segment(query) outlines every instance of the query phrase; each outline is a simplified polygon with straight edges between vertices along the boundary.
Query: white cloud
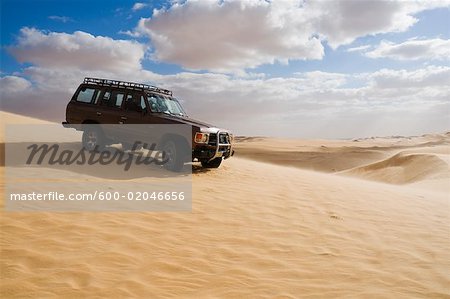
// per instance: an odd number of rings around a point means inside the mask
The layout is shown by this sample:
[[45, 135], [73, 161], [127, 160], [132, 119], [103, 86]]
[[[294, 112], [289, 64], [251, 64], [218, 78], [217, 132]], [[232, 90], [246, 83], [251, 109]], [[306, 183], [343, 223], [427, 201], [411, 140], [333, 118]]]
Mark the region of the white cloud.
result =
[[373, 58], [385, 58], [383, 57], [399, 60], [450, 60], [450, 40], [446, 40], [438, 38], [433, 39], [417, 40], [416, 39], [410, 40], [400, 43], [395, 43], [387, 41], [383, 41], [373, 50], [366, 53], [366, 56]]
[[52, 20], [61, 22], [63, 23], [72, 22], [73, 20], [72, 18], [65, 16], [59, 16], [54, 15], [47, 17]]
[[[1, 79], [1, 93], [2, 109], [48, 119], [59, 120], [63, 117], [66, 104], [81, 81], [87, 76], [111, 78], [140, 81], [138, 75], [142, 70], [141, 61], [144, 57], [145, 47], [137, 42], [113, 39], [108, 37], [94, 36], [84, 32], [77, 31], [72, 34], [40, 31], [32, 28], [22, 28], [16, 44], [7, 49], [21, 62], [28, 62], [33, 65], [25, 68], [22, 74], [14, 76], [6, 76]], [[147, 71], [147, 78], [151, 73]]]
[[206, 69], [218, 71], [233, 71], [245, 68], [252, 68], [264, 63], [273, 63], [277, 61], [285, 63], [290, 59], [322, 59], [324, 51], [319, 39], [311, 34], [312, 29], [308, 21], [308, 17], [300, 7], [291, 5], [291, 2], [283, 1], [270, 3], [263, 1], [224, 1], [219, 4], [215, 1], [187, 1], [183, 4], [175, 4], [167, 11], [163, 10], [155, 11], [153, 18], [141, 19], [138, 26], [138, 31], [149, 36], [155, 49], [154, 57], [158, 60], [171, 62], [179, 64], [188, 69]]
[[428, 87], [441, 88], [444, 90], [449, 91], [450, 83], [450, 67], [444, 66], [430, 66], [423, 68], [409, 71], [405, 70], [396, 70], [384, 69], [367, 75], [374, 88], [378, 90], [387, 88], [400, 89], [410, 88], [417, 89]]
[[[131, 72], [88, 72], [82, 69], [65, 69], [34, 67], [27, 67], [23, 75], [34, 83], [32, 87], [24, 78], [1, 79], [3, 109], [10, 111], [61, 121], [64, 117], [65, 107], [75, 89], [87, 73], [92, 76], [152, 83], [173, 90], [176, 97], [180, 98], [190, 116], [233, 130], [238, 134], [255, 135], [267, 135], [297, 137], [348, 137], [393, 134], [412, 134], [448, 130], [448, 112], [450, 108], [450, 67], [435, 66], [412, 70], [397, 70], [385, 69], [369, 74], [348, 74], [317, 72], [298, 73], [295, 77], [281, 78], [248, 77], [244, 78], [221, 74], [206, 73], [202, 74], [186, 72], [170, 75], [160, 75], [142, 69]], [[364, 81], [361, 87], [349, 88], [346, 85], [356, 79]]]
[[126, 35], [130, 37], [137, 38], [141, 36], [140, 33], [136, 32], [137, 31], [127, 30], [121, 30], [117, 33], [121, 34]]
[[332, 1], [327, 0], [315, 1], [270, 1], [256, 0], [250, 1], [218, 0], [202, 1], [188, 0], [181, 3], [176, 2], [168, 9], [155, 10], [151, 18], [141, 18], [135, 32], [150, 37], [154, 50], [154, 58], [161, 61], [179, 64], [187, 69], [204, 69], [223, 72], [235, 72], [243, 69], [276, 62], [286, 63], [290, 60], [320, 59], [325, 55], [321, 41], [325, 39], [331, 47], [335, 48], [341, 45], [349, 44], [359, 37], [381, 33], [405, 31], [417, 21], [414, 15], [423, 10], [450, 5], [450, 1], [404, 1], [354, 0]]
[[342, 45], [349, 44], [359, 37], [384, 33], [405, 31], [419, 20], [414, 15], [425, 10], [442, 7], [450, 7], [450, 1], [446, 0], [435, 0], [431, 1], [423, 0], [389, 0], [385, 1], [375, 0], [342, 0], [340, 1], [319, 0], [307, 2], [305, 6], [310, 13], [314, 12], [318, 15], [312, 21], [317, 32], [324, 37], [332, 48], [336, 48]]
[[366, 74], [361, 87], [349, 88], [345, 86], [362, 75], [316, 72], [299, 73], [296, 77], [280, 78], [243, 79], [221, 74], [203, 74], [183, 73], [152, 78], [158, 82], [164, 82], [167, 88], [173, 89], [176, 95], [184, 99], [184, 104], [190, 115], [234, 130], [237, 134], [300, 137], [344, 137], [395, 134], [414, 134], [448, 130], [448, 114], [450, 107], [450, 67], [430, 66], [410, 71], [385, 69], [373, 74]]
[[[413, 70], [400, 70], [384, 69], [370, 74], [352, 74], [330, 73], [318, 71], [297, 73], [291, 77], [266, 77], [260, 74], [249, 74], [240, 77], [226, 74], [184, 72], [170, 75], [161, 75], [142, 69], [141, 60], [144, 55], [143, 46], [135, 42], [118, 41], [110, 38], [96, 37], [86, 33], [72, 34], [45, 32], [26, 28], [22, 32], [16, 45], [11, 48], [12, 53], [33, 65], [25, 68], [22, 74], [2, 77], [0, 81], [2, 109], [9, 111], [60, 121], [64, 118], [66, 105], [74, 91], [85, 76], [99, 77], [155, 84], [173, 90], [191, 116], [224, 127], [233, 129], [237, 134], [256, 135], [272, 135], [296, 137], [347, 137], [392, 134], [411, 134], [430, 131], [440, 131], [448, 129], [447, 119], [450, 106], [450, 66], [429, 66]], [[115, 62], [117, 57], [122, 57], [125, 62]], [[354, 85], [356, 79], [359, 87], [349, 88]], [[103, 61], [99, 53], [107, 58]], [[44, 56], [43, 51], [53, 60]], [[395, 119], [399, 123], [393, 126]]]
[[404, 31], [417, 21], [411, 14], [416, 10], [405, 1], [388, 1], [370, 0], [362, 1], [358, 0], [330, 1], [324, 1], [311, 1], [310, 5], [313, 10], [321, 11], [318, 18], [314, 19], [315, 26], [320, 34], [326, 38], [331, 47], [336, 48], [341, 45], [350, 43], [359, 37], [378, 33]]
[[69, 67], [76, 67], [88, 70], [100, 70], [119, 71], [125, 69], [140, 69], [141, 66], [140, 61], [144, 58], [145, 47], [139, 43], [127, 40], [115, 40], [109, 37], [95, 36], [81, 31], [77, 31], [72, 34], [52, 32], [47, 33], [33, 28], [26, 27], [21, 29], [17, 43], [9, 48], [9, 50], [19, 62], [28, 62], [35, 65], [49, 68], [56, 67], [60, 68]]
[[348, 48], [346, 51], [349, 52], [362, 52], [366, 51], [372, 47], [371, 45], [363, 45], [361, 46]]
[[303, 89], [309, 89], [314, 88], [319, 89], [336, 88], [344, 85], [349, 77], [348, 75], [340, 73], [334, 73], [318, 71], [313, 71], [311, 72], [300, 72], [294, 73], [297, 77], [302, 79], [301, 85]]
[[0, 92], [3, 93], [10, 94], [14, 94], [19, 93], [25, 91], [31, 87], [31, 83], [27, 80], [22, 77], [16, 76], [5, 76], [0, 78]]
[[132, 8], [133, 11], [137, 11], [142, 9], [148, 6], [148, 4], [139, 2], [138, 2], [134, 4]]

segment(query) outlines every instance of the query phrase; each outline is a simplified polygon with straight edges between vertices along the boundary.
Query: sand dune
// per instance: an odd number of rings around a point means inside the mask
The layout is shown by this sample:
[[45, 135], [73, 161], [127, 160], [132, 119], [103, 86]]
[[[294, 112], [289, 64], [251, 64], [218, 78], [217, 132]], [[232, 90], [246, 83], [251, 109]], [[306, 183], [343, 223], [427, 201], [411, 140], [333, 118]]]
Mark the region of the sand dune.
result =
[[447, 162], [436, 155], [430, 154], [409, 154], [399, 153], [387, 159], [365, 166], [358, 167], [344, 172], [345, 173], [359, 176], [364, 178], [395, 184], [403, 184], [415, 182], [428, 179], [441, 178], [450, 178], [449, 166]]
[[[315, 141], [252, 139], [240, 142], [237, 156], [229, 160], [218, 170], [204, 171], [195, 166], [193, 177], [193, 208], [191, 213], [161, 212], [100, 213], [96, 212], [59, 213], [41, 212], [1, 212], [0, 298], [287, 298], [362, 297], [367, 298], [450, 298], [449, 192], [430, 188], [436, 180], [448, 182], [448, 135], [437, 135], [412, 138], [384, 138], [356, 141]], [[105, 179], [96, 176], [83, 174], [83, 180]], [[145, 182], [145, 176], [130, 179], [137, 184]], [[10, 116], [15, 122], [28, 121], [18, 116]], [[249, 148], [258, 149], [259, 155], [251, 156]], [[284, 155], [286, 162], [277, 165]], [[1, 189], [4, 184], [2, 169]], [[138, 173], [146, 173], [144, 167]]]
[[291, 140], [259, 137], [255, 138], [238, 138], [236, 156], [269, 163], [344, 175], [349, 175], [364, 179], [394, 184], [412, 184], [432, 190], [438, 190], [450, 193], [450, 133], [445, 134], [430, 134], [414, 137], [383, 137], [349, 140]]

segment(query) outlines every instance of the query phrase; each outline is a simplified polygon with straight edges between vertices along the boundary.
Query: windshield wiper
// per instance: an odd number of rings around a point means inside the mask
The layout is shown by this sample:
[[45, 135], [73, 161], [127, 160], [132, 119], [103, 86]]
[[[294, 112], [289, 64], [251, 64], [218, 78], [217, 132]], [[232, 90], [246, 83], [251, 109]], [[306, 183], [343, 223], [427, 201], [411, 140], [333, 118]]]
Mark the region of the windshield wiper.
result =
[[167, 110], [165, 111], [159, 111], [156, 113], [162, 113], [170, 115], [178, 116], [182, 116], [186, 117], [188, 116], [182, 113], [173, 113]]

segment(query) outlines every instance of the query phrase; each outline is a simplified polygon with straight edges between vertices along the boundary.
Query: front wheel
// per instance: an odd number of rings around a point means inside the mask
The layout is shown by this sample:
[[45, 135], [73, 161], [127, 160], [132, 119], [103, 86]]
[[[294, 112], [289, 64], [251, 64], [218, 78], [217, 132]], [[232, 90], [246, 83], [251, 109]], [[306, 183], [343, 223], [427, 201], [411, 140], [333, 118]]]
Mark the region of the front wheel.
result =
[[184, 158], [182, 154], [182, 149], [177, 144], [175, 141], [169, 140], [164, 143], [162, 147], [163, 156], [163, 160], [166, 161], [163, 167], [170, 171], [179, 172], [183, 169], [184, 165]]
[[218, 168], [220, 165], [222, 161], [222, 157], [218, 157], [210, 161], [202, 161], [201, 163], [202, 167], [207, 168]]

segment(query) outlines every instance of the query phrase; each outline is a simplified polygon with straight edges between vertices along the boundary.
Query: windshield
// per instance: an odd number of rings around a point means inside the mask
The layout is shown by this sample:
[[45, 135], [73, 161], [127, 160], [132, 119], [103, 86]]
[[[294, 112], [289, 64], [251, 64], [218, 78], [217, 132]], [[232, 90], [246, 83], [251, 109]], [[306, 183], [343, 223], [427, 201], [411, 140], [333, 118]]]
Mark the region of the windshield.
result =
[[177, 99], [170, 97], [159, 95], [151, 94], [147, 94], [150, 107], [150, 109], [152, 112], [172, 114], [173, 115], [177, 115], [186, 116], [186, 114]]

